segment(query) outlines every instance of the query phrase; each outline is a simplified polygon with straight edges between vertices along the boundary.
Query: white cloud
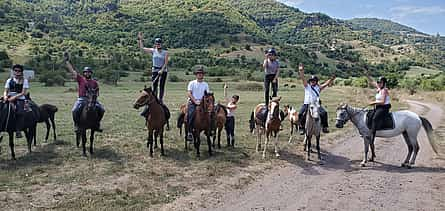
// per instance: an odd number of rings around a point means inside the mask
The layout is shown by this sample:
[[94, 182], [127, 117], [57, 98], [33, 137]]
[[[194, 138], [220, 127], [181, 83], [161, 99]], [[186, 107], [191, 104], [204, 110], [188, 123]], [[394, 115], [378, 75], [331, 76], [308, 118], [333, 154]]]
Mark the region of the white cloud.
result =
[[440, 6], [418, 7], [420, 6], [397, 6], [399, 7], [394, 7], [389, 10], [393, 12], [393, 16], [396, 18], [402, 18], [413, 15], [432, 15], [445, 14], [445, 8]]
[[280, 2], [290, 6], [296, 7], [304, 3], [305, 0], [277, 0]]

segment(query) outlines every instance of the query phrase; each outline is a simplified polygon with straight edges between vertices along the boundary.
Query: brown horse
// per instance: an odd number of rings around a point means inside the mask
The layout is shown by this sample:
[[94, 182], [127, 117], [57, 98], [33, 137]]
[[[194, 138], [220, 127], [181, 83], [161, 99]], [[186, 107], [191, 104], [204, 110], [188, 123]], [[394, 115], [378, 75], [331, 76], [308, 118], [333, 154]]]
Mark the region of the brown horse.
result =
[[294, 127], [297, 131], [297, 133], [299, 133], [299, 129], [298, 124], [299, 124], [298, 117], [298, 111], [293, 107], [289, 105], [285, 105], [284, 108], [284, 112], [288, 117], [288, 119], [290, 123], [290, 130], [289, 141], [287, 142], [291, 143], [293, 138]]
[[161, 148], [161, 156], [165, 156], [163, 144], [163, 139], [164, 125], [166, 125], [168, 120], [166, 114], [169, 113], [167, 107], [162, 105], [151, 88], [145, 88], [141, 92], [141, 96], [137, 99], [133, 105], [134, 109], [138, 109], [143, 106], [147, 105], [149, 109], [146, 118], [146, 124], [148, 131], [147, 148], [149, 148], [149, 156], [153, 158], [153, 140], [156, 144], [157, 137], [159, 137], [160, 144]]
[[86, 96], [87, 100], [86, 104], [80, 111], [80, 116], [78, 124], [78, 130], [76, 134], [76, 144], [78, 148], [80, 144], [80, 139], [82, 140], [83, 156], [86, 156], [86, 140], [87, 142], [86, 132], [89, 128], [90, 132], [90, 149], [89, 147], [90, 154], [93, 154], [93, 150], [94, 134], [97, 129], [98, 131], [98, 126], [100, 122], [100, 118], [99, 109], [96, 105], [97, 103], [97, 89], [87, 88]]
[[[223, 105], [218, 103], [215, 108], [215, 118], [212, 119], [215, 121], [213, 130], [213, 147], [215, 147], [216, 134], [218, 137], [218, 148], [221, 148], [220, 140], [221, 136], [221, 131], [222, 131], [224, 126], [225, 126], [227, 114], [227, 108]], [[229, 140], [227, 140], [227, 146], [230, 146]]]
[[258, 152], [261, 147], [261, 139], [264, 134], [265, 138], [265, 144], [263, 152], [263, 158], [267, 157], [266, 156], [266, 152], [268, 143], [271, 135], [275, 136], [275, 153], [276, 157], [279, 157], [278, 138], [278, 134], [280, 130], [281, 120], [280, 115], [279, 102], [281, 98], [280, 97], [272, 99], [269, 104], [268, 109], [270, 113], [266, 115], [266, 107], [264, 103], [257, 105], [251, 115], [251, 122], [256, 122], [253, 129], [251, 125], [251, 130], [256, 129], [257, 139], [256, 151]]
[[[193, 142], [195, 147], [197, 151], [197, 157], [200, 157], [200, 150], [199, 152], [200, 144], [200, 132], [204, 131], [207, 137], [208, 151], [210, 156], [212, 155], [211, 144], [211, 140], [210, 138], [211, 134], [212, 116], [214, 112], [214, 103], [215, 101], [213, 93], [206, 93], [201, 101], [201, 102], [196, 108], [194, 114], [193, 137], [194, 138]], [[185, 149], [188, 150], [188, 146], [187, 133], [188, 129], [187, 116], [187, 111], [188, 109], [186, 105], [180, 105], [180, 114], [177, 123], [177, 127], [180, 128], [180, 133], [182, 133], [182, 125], [184, 125], [186, 133], [185, 134]]]
[[[30, 93], [27, 93], [26, 97], [30, 102], [31, 108], [34, 109], [39, 109], [40, 113], [39, 118], [37, 122], [40, 123], [45, 122], [46, 126], [46, 131], [45, 142], [49, 141], [48, 140], [51, 127], [51, 123], [52, 124], [54, 140], [57, 140], [56, 130], [55, 119], [55, 114], [58, 110], [59, 109], [55, 106], [50, 104], [43, 104], [39, 106], [33, 101], [32, 100], [30, 96]], [[36, 146], [36, 140], [37, 134], [35, 134], [34, 137], [34, 146]]]

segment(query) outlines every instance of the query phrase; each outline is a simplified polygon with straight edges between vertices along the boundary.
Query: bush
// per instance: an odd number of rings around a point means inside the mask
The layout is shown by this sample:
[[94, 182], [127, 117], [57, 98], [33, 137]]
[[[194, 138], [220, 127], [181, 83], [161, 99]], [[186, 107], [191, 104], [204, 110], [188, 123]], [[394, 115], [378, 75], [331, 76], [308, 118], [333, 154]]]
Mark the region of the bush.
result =
[[46, 86], [64, 86], [65, 81], [63, 72], [59, 71], [55, 72], [51, 71], [45, 71], [41, 73], [40, 74], [38, 78], [40, 80], [38, 81], [44, 84]]
[[364, 88], [368, 87], [368, 82], [366, 77], [358, 77], [360, 78], [356, 78], [352, 80], [352, 86]]
[[182, 80], [176, 75], [170, 75], [169, 77], [169, 81], [172, 82], [179, 82]]

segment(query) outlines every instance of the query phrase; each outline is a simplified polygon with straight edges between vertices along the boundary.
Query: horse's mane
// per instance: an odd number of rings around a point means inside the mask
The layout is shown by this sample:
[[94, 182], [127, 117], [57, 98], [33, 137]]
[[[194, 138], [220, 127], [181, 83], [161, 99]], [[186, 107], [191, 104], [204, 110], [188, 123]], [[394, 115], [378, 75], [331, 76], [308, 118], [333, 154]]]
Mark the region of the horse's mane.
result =
[[147, 88], [142, 89], [148, 93], [152, 93], [151, 94], [155, 99], [155, 101], [159, 104], [161, 104], [158, 98], [155, 94], [151, 88], [151, 87]]
[[227, 117], [227, 107], [219, 103], [218, 103], [216, 107], [216, 112], [218, 112], [220, 108], [222, 108], [224, 112], [224, 113]]

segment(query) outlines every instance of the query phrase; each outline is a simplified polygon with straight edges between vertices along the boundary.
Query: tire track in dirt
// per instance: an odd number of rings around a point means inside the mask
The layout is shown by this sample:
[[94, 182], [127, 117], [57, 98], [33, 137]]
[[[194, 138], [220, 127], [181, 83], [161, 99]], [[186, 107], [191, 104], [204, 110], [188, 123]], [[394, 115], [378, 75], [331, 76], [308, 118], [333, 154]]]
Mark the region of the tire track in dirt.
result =
[[[305, 161], [301, 155], [289, 153], [282, 154], [282, 159], [287, 161], [288, 165], [277, 169], [260, 180], [254, 182], [245, 189], [226, 193], [219, 199], [219, 203], [208, 204], [203, 210], [317, 210], [445, 210], [445, 203], [443, 195], [445, 191], [445, 166], [443, 160], [436, 159], [427, 139], [424, 130], [420, 130], [419, 139], [420, 149], [414, 169], [407, 169], [399, 167], [406, 155], [407, 148], [401, 136], [393, 138], [376, 140], [376, 162], [370, 163], [364, 168], [359, 167], [359, 163], [362, 159], [363, 141], [356, 133], [335, 141], [332, 145], [324, 146], [325, 165], [319, 165]], [[420, 114], [430, 120], [435, 128], [442, 122], [443, 111], [439, 106], [415, 101], [408, 101], [411, 110]], [[216, 199], [207, 199], [211, 203]]]

